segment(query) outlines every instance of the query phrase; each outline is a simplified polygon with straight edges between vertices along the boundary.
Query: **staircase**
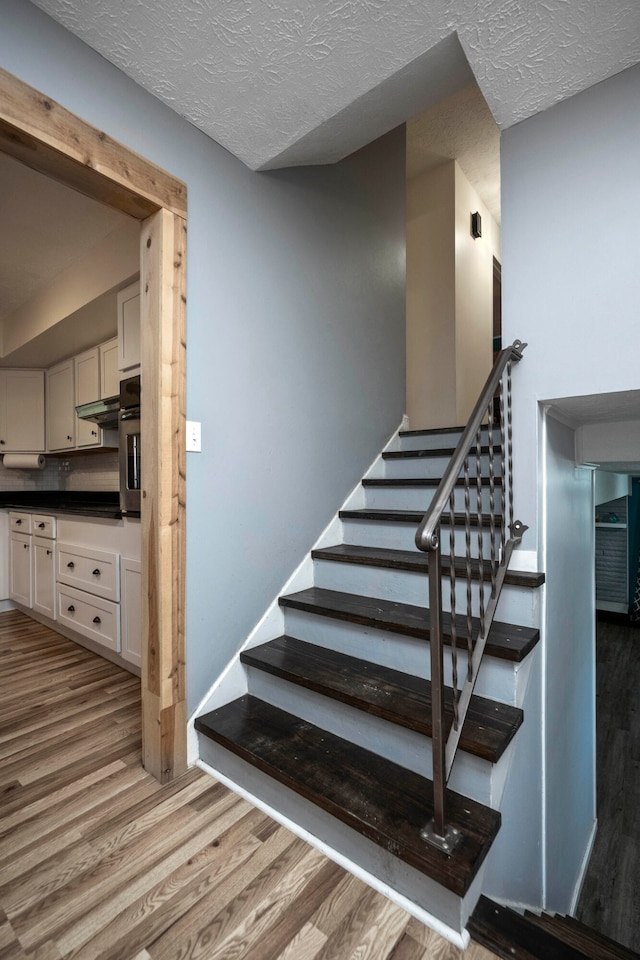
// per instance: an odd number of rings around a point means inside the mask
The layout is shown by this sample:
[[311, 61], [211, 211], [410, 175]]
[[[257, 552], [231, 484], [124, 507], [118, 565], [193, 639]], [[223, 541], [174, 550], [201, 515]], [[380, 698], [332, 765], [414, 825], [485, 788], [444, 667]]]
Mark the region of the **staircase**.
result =
[[[500, 827], [500, 800], [523, 712], [522, 665], [538, 644], [536, 592], [545, 577], [539, 573], [508, 572], [461, 738], [446, 797], [447, 820], [461, 838], [453, 850], [441, 850], [424, 841], [419, 833], [433, 815], [431, 756], [431, 702], [427, 557], [415, 547], [415, 533], [461, 433], [459, 429], [401, 432], [361, 484], [358, 507], [341, 510], [342, 541], [312, 551], [313, 584], [279, 598], [283, 627], [280, 636], [245, 648], [213, 700], [215, 708], [196, 719], [201, 766], [239, 790], [337, 860], [458, 943], [466, 944], [465, 924], [481, 892], [482, 866]], [[465, 567], [463, 517], [455, 515], [455, 558], [442, 557], [444, 569]], [[474, 588], [491, 576], [488, 561], [471, 561]], [[452, 693], [445, 690], [445, 727], [452, 724]], [[450, 639], [451, 617], [444, 597], [444, 642]], [[465, 654], [460, 654], [460, 673], [465, 671]], [[443, 530], [445, 550], [450, 536]]]
[[469, 922], [469, 928], [472, 938], [494, 954], [506, 960], [639, 960], [639, 955], [632, 950], [614, 941], [568, 916], [543, 914], [537, 915], [527, 911], [523, 915], [481, 896]]

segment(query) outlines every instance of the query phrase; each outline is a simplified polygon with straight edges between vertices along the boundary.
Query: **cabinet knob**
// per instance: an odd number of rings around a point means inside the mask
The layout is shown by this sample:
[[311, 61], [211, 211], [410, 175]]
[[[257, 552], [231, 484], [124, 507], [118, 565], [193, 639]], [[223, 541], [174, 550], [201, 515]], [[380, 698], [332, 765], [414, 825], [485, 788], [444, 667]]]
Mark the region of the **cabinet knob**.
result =
[[47, 556], [51, 556], [52, 552], [49, 548], [46, 552]]
[[96, 624], [100, 624], [101, 622], [101, 618], [98, 616], [97, 616], [93, 618], [93, 623]]
[[24, 549], [28, 549], [28, 544], [24, 543], [23, 546]]
[[40, 522], [38, 525], [39, 530], [40, 529], [44, 529], [45, 528], [45, 524], [44, 522]]
[[97, 568], [93, 570], [92, 575], [97, 576], [99, 576], [101, 572], [99, 568]]
[[0, 440], [0, 445], [5, 445], [5, 440]]
[[67, 435], [66, 439], [71, 442], [72, 441], [72, 437], [73, 436]]
[[67, 567], [71, 569], [73, 569], [75, 565], [73, 561], [71, 561], [67, 563]]
[[71, 605], [67, 608], [68, 610], [68, 612], [75, 612], [75, 606]]
[[97, 435], [98, 435], [96, 430], [92, 430], [91, 432], [92, 436], [97, 437]]
[[22, 524], [22, 520], [20, 519], [16, 519], [15, 521], [16, 525], [20, 525]]

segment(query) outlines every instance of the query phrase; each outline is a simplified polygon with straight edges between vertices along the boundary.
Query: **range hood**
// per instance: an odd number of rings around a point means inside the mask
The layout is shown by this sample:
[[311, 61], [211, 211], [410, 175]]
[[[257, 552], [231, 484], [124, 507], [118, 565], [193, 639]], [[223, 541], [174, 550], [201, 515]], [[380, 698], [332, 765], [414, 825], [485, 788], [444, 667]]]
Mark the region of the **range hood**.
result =
[[117, 394], [116, 396], [111, 397], [76, 406], [76, 413], [78, 418], [90, 421], [97, 424], [106, 429], [118, 427], [120, 404], [120, 398]]

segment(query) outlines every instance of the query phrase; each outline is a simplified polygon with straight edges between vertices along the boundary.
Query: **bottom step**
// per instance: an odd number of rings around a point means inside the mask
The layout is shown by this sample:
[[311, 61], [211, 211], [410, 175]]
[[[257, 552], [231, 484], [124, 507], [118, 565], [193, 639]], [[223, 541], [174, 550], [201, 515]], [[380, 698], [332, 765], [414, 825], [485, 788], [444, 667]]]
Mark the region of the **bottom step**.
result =
[[447, 821], [461, 832], [462, 840], [449, 856], [420, 839], [420, 829], [432, 818], [432, 782], [371, 752], [333, 735], [257, 699], [247, 695], [195, 720], [197, 730], [324, 810], [376, 844], [459, 896], [467, 892], [499, 829], [500, 813], [447, 790]]
[[592, 930], [572, 918], [557, 916], [535, 916], [527, 912], [524, 916], [481, 896], [468, 924], [468, 929], [472, 938], [497, 955], [508, 960], [640, 960], [636, 953]]

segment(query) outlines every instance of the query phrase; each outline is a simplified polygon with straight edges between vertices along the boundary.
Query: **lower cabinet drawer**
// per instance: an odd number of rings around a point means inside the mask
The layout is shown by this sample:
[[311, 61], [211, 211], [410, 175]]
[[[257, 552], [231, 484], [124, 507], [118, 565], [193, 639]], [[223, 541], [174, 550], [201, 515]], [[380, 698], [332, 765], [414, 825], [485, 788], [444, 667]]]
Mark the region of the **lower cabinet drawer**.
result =
[[85, 636], [92, 639], [116, 652], [120, 652], [120, 608], [119, 604], [58, 583], [57, 599], [58, 603], [58, 621]]
[[57, 541], [57, 580], [67, 585], [106, 599], [118, 602], [120, 597], [119, 554]]

